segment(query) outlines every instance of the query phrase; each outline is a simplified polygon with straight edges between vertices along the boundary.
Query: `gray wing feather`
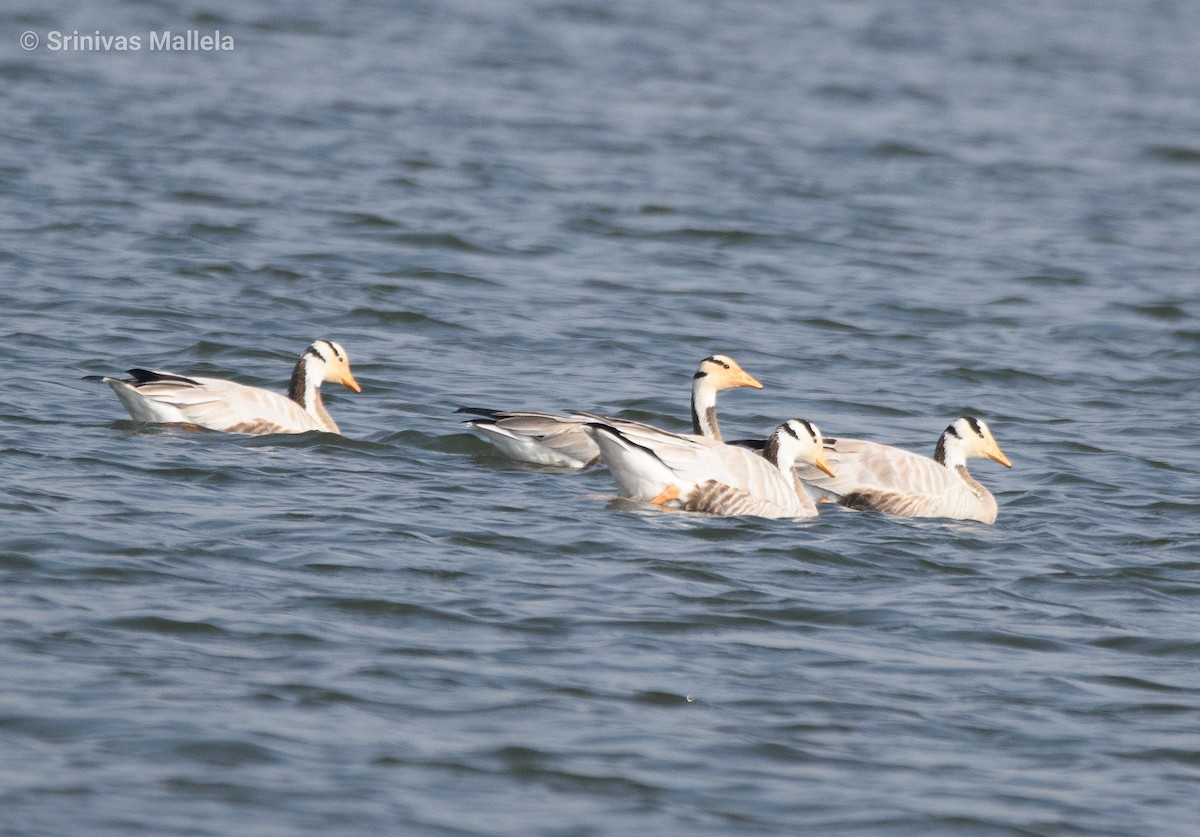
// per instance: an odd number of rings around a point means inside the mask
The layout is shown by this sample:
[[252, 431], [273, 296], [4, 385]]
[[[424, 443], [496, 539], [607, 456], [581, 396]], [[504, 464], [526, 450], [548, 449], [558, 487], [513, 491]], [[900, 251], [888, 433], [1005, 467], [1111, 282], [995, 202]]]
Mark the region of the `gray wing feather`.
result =
[[476, 413], [484, 417], [467, 421], [467, 425], [489, 437], [499, 449], [512, 458], [538, 464], [561, 465], [568, 467], [585, 467], [599, 460], [600, 450], [582, 429], [587, 417], [576, 415], [559, 416], [552, 414], [527, 411], [500, 411], [461, 407], [460, 412]]
[[[264, 433], [301, 432], [326, 429], [293, 401], [277, 393], [224, 380], [203, 378], [185, 378], [167, 373], [159, 373], [163, 377], [127, 385], [139, 398], [175, 409], [188, 422], [210, 429], [228, 432], [258, 434]], [[147, 410], [155, 410], [152, 403]]]
[[[695, 485], [702, 496], [695, 502], [706, 506], [706, 510], [724, 514], [753, 514], [770, 517], [800, 517], [813, 515], [817, 512], [810, 500], [793, 481], [783, 475], [776, 466], [750, 450], [725, 444], [699, 436], [672, 433], [639, 422], [595, 417], [597, 421], [615, 429], [628, 441], [648, 451], [684, 484]], [[758, 511], [723, 511], [717, 498], [723, 492], [725, 502], [734, 503], [734, 491], [744, 496], [736, 501], [739, 508], [748, 508], [747, 503], [761, 504]], [[713, 485], [711, 498], [704, 499], [705, 492], [698, 486]]]
[[996, 512], [995, 499], [979, 485], [980, 495], [958, 473], [929, 458], [898, 448], [862, 440], [839, 439], [825, 451], [837, 474], [832, 478], [809, 466], [797, 466], [797, 475], [820, 496], [828, 496], [851, 508], [876, 510], [897, 515], [913, 517], [946, 517], [994, 522]]

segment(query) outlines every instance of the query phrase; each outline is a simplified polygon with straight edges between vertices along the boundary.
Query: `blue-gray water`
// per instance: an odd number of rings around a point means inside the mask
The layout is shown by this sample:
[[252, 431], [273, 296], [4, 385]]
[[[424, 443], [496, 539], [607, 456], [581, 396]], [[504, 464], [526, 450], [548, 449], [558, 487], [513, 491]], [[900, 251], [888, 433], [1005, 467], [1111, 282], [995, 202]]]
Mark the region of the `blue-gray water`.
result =
[[[1200, 6], [1187, 2], [664, 2], [144, 3], [15, 2], [0, 11], [0, 474], [0, 834], [175, 834], [684, 835], [887, 834], [1192, 835], [1200, 818], [1200, 234]], [[728, 436], [759, 434], [786, 416], [807, 416], [832, 435], [861, 435], [930, 452], [939, 430], [963, 412], [986, 417], [1016, 467], [974, 466], [1002, 507], [995, 527], [832, 511], [804, 524], [660, 514], [611, 502], [606, 472], [556, 473], [508, 464], [458, 424], [456, 405], [619, 411], [683, 429], [691, 369], [716, 350], [735, 356], [767, 388], [727, 393], [720, 404]], [[283, 388], [294, 357], [316, 336], [345, 344], [364, 393], [329, 392], [343, 436], [244, 438], [132, 425], [107, 387], [80, 378], [145, 365]], [[233, 37], [232, 52], [151, 52], [149, 34], [188, 29]], [[140, 36], [135, 53], [50, 51], [50, 32]]]

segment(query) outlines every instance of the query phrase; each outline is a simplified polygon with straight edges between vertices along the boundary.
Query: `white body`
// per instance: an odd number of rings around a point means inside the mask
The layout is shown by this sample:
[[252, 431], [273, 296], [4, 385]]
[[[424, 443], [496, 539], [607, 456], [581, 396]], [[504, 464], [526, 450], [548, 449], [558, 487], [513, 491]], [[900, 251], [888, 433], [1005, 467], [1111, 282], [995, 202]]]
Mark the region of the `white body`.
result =
[[[511, 458], [534, 464], [579, 469], [596, 463], [601, 457], [600, 449], [582, 427], [591, 419], [581, 414], [558, 415], [531, 411], [501, 411], [482, 408], [461, 408], [459, 412], [476, 413], [484, 417], [467, 421], [467, 425], [487, 437], [496, 448]], [[761, 384], [725, 355], [714, 355], [701, 362], [693, 378], [691, 407], [694, 433], [721, 441], [721, 436], [716, 413], [716, 394], [722, 390], [737, 387], [762, 388]]]
[[837, 471], [837, 477], [829, 477], [809, 467], [799, 466], [797, 470], [801, 479], [817, 497], [832, 500], [853, 508], [910, 517], [938, 517], [994, 523], [998, 513], [997, 501], [986, 488], [970, 476], [965, 463], [971, 457], [986, 457], [1011, 468], [1009, 461], [1000, 450], [985, 423], [965, 416], [953, 422], [942, 435], [932, 459], [898, 448], [863, 440], [843, 439], [832, 440], [827, 446], [828, 459]]
[[134, 420], [151, 423], [182, 423], [219, 431], [244, 434], [297, 433], [310, 431], [339, 432], [339, 428], [324, 407], [320, 394], [320, 384], [326, 380], [338, 381], [357, 392], [360, 388], [350, 372], [348, 359], [340, 345], [329, 341], [316, 341], [303, 354], [293, 370], [290, 395], [286, 396], [267, 390], [220, 379], [181, 376], [174, 373], [139, 369], [130, 370], [131, 379], [102, 378], [114, 391]]
[[574, 469], [580, 469], [596, 463], [600, 457], [599, 447], [581, 430], [586, 418], [576, 415], [558, 415], [528, 411], [486, 411], [488, 417], [465, 422], [472, 428], [488, 438], [492, 445], [512, 459], [533, 464]]
[[659, 504], [676, 501], [685, 509], [729, 516], [744, 515], [774, 518], [804, 518], [816, 516], [817, 507], [798, 481], [792, 469], [797, 460], [823, 467], [819, 431], [806, 422], [792, 419], [773, 433], [766, 456], [699, 436], [675, 434], [640, 423], [597, 418], [584, 429], [599, 444], [603, 460], [616, 479], [622, 497]]
[[133, 420], [150, 423], [183, 423], [220, 431], [245, 434], [294, 433], [316, 430], [337, 433], [339, 428], [332, 420], [322, 421], [285, 396], [264, 389], [219, 379], [196, 377], [185, 380], [173, 378], [138, 384], [112, 378], [105, 379], [129, 412]]

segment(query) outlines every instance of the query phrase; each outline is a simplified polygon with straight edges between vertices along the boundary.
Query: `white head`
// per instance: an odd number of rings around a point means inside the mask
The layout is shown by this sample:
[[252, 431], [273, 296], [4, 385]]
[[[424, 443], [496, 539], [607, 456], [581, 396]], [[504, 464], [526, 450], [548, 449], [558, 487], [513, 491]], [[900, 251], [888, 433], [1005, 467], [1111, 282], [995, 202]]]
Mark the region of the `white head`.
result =
[[836, 474], [825, 457], [823, 436], [815, 424], [803, 419], [789, 419], [777, 428], [768, 440], [762, 455], [785, 471], [797, 463], [813, 465], [833, 478]]
[[337, 342], [325, 340], [316, 340], [307, 349], [305, 355], [319, 361], [323, 368], [321, 376], [321, 381], [339, 383], [357, 393], [361, 392], [361, 388], [357, 383], [351, 372], [348, 355], [343, 347]]
[[325, 340], [317, 340], [310, 344], [298, 361], [292, 375], [289, 391], [289, 397], [306, 408], [313, 399], [319, 401], [319, 384], [324, 381], [340, 383], [355, 392], [361, 392], [361, 388], [352, 375], [347, 354], [342, 346], [336, 342]]
[[738, 387], [761, 389], [763, 385], [756, 379], [745, 371], [732, 359], [724, 355], [716, 354], [702, 360], [693, 378], [693, 386], [715, 391]]
[[967, 458], [989, 458], [1011, 469], [1011, 463], [1000, 449], [987, 425], [981, 420], [967, 415], [952, 422], [940, 436], [935, 450], [934, 459], [947, 467], [952, 468], [965, 465]]

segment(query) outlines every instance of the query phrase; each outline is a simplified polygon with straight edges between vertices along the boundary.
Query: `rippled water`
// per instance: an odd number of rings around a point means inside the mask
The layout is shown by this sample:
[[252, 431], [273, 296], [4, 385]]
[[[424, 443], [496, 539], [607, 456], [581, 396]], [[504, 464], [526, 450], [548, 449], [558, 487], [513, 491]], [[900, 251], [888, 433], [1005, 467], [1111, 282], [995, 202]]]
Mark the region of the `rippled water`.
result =
[[[1200, 98], [1195, 77], [1200, 11], [1187, 3], [667, 2], [238, 4], [217, 0], [180, 11], [160, 2], [8, 4], [0, 14], [0, 347], [7, 371], [0, 417], [0, 831], [6, 834], [1191, 834], [1200, 818], [1199, 535]], [[722, 397], [726, 434], [753, 435], [797, 414], [835, 435], [862, 435], [927, 451], [949, 420], [968, 411], [986, 417], [1016, 467], [975, 466], [1002, 507], [996, 526], [892, 519], [832, 509], [806, 524], [657, 513], [615, 502], [604, 470], [565, 474], [507, 463], [459, 425], [458, 405], [616, 411], [684, 429], [690, 371], [712, 351], [726, 351], [768, 386]], [[107, 388], [80, 378], [143, 364], [283, 389], [293, 358], [316, 336], [346, 344], [365, 392], [328, 394], [344, 436], [240, 438], [131, 424]], [[50, 52], [50, 31], [138, 35], [189, 28], [232, 35], [232, 52]]]

